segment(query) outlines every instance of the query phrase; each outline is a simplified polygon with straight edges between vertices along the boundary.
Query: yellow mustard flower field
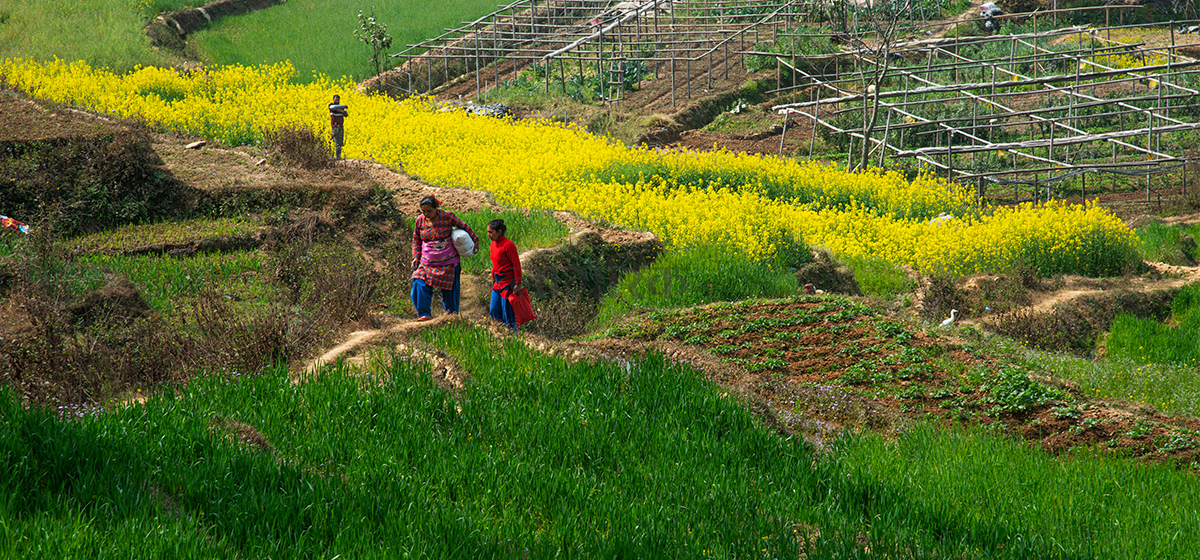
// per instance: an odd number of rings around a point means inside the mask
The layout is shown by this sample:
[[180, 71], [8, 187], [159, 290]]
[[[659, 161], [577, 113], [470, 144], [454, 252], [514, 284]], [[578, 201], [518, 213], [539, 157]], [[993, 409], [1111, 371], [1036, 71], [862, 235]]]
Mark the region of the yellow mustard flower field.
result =
[[[122, 76], [81, 62], [6, 60], [0, 66], [5, 81], [34, 97], [140, 121], [156, 127], [237, 145], [258, 143], [265, 132], [286, 125], [301, 125], [328, 134], [327, 104], [335, 93], [350, 107], [344, 155], [393, 165], [430, 184], [486, 190], [502, 203], [516, 207], [570, 210], [589, 218], [654, 232], [673, 248], [720, 243], [756, 258], [770, 258], [782, 236], [790, 236], [845, 256], [874, 256], [927, 273], [964, 274], [1005, 271], [1017, 266], [1031, 267], [1043, 274], [1068, 273], [1103, 275], [1120, 273], [1139, 261], [1133, 233], [1120, 219], [1098, 207], [1055, 203], [1007, 208], [979, 207], [969, 189], [927, 176], [910, 179], [899, 173], [876, 170], [851, 174], [835, 165], [742, 154], [659, 151], [643, 147], [631, 148], [571, 125], [539, 119], [514, 120], [475, 116], [427, 98], [402, 101], [360, 93], [352, 83], [320, 77], [308, 84], [296, 84], [297, 72], [288, 65], [216, 67], [189, 73], [145, 66]], [[953, 217], [935, 220], [943, 212]]]

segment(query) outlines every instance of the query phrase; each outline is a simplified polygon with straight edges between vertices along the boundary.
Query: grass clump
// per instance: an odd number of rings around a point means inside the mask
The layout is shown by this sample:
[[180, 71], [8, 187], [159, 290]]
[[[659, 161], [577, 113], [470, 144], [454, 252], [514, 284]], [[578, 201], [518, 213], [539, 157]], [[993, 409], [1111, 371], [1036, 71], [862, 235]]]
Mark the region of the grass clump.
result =
[[506, 235], [516, 246], [519, 252], [524, 252], [532, 249], [559, 245], [571, 231], [549, 211], [494, 210], [489, 207], [474, 211], [464, 212], [457, 214], [462, 220], [472, 227], [480, 241], [479, 253], [473, 257], [461, 259], [464, 275], [491, 271], [491, 262], [489, 253], [490, 241], [486, 234], [487, 223], [495, 219], [504, 219], [507, 230]]
[[1200, 285], [1192, 284], [1182, 289], [1173, 301], [1171, 312], [1171, 324], [1166, 324], [1155, 318], [1145, 318], [1124, 314], [1118, 315], [1113, 321], [1105, 346], [1107, 354], [1115, 358], [1121, 358], [1140, 364], [1178, 364], [1194, 367], [1200, 364]]
[[[1200, 492], [1191, 475], [1168, 468], [1136, 464], [1083, 452], [1074, 458], [1060, 459], [1012, 440], [987, 434], [983, 429], [949, 430], [923, 425], [892, 440], [874, 434], [845, 439], [832, 459], [845, 477], [834, 484], [851, 486], [868, 485], [871, 490], [859, 495], [860, 502], [878, 514], [882, 526], [907, 517], [913, 524], [883, 538], [916, 541], [910, 550], [950, 549], [946, 535], [967, 533], [964, 557], [997, 558], [1063, 558], [1078, 557], [1139, 558], [1151, 552], [1169, 557], [1190, 555], [1175, 534], [1178, 521], [1196, 515], [1173, 505], [1160, 512], [1136, 494], [1143, 491], [1162, 496], [1154, 487], [1161, 484], [1189, 495]], [[1143, 533], [1137, 521], [1156, 528]]]
[[1188, 228], [1172, 226], [1157, 222], [1151, 222], [1135, 230], [1139, 252], [1144, 260], [1169, 264], [1190, 266], [1196, 263], [1198, 254], [1195, 236], [1200, 233], [1200, 225], [1194, 225]]
[[241, 301], [251, 301], [268, 298], [270, 294], [257, 276], [264, 271], [263, 254], [255, 252], [235, 252], [200, 255], [189, 258], [180, 258], [159, 254], [129, 256], [109, 255], [94, 255], [81, 257], [70, 261], [67, 278], [77, 278], [67, 286], [74, 294], [83, 294], [100, 288], [105, 282], [106, 275], [116, 274], [132, 280], [151, 308], [156, 311], [168, 313], [187, 305], [207, 290], [217, 290], [224, 296]]
[[263, 223], [257, 219], [238, 216], [226, 218], [205, 218], [183, 221], [176, 220], [145, 224], [127, 225], [109, 229], [96, 233], [63, 240], [68, 251], [78, 253], [94, 253], [115, 252], [153, 245], [172, 245], [189, 243], [198, 239], [213, 238], [248, 238], [263, 230]]
[[632, 309], [679, 307], [721, 301], [731, 301], [760, 297], [778, 297], [795, 293], [797, 289], [796, 279], [789, 270], [774, 263], [752, 260], [735, 251], [719, 246], [703, 246], [667, 253], [648, 268], [625, 276], [602, 300], [597, 324], [605, 324], [612, 319]]

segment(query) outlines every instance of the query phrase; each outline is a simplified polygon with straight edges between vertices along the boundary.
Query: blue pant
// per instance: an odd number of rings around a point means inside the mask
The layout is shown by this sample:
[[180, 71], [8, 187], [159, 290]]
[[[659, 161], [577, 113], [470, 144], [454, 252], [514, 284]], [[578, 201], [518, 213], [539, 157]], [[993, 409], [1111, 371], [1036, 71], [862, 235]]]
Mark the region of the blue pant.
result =
[[[431, 307], [433, 288], [420, 279], [414, 279], [410, 295], [419, 317], [426, 317], [431, 315]], [[443, 308], [448, 313], [457, 313], [459, 309], [461, 265], [455, 265], [455, 276], [453, 288], [449, 290], [445, 289], [441, 290]]]
[[493, 319], [506, 325], [515, 332], [517, 328], [515, 314], [509, 302], [500, 292], [500, 290], [493, 289], [489, 309], [490, 315]]

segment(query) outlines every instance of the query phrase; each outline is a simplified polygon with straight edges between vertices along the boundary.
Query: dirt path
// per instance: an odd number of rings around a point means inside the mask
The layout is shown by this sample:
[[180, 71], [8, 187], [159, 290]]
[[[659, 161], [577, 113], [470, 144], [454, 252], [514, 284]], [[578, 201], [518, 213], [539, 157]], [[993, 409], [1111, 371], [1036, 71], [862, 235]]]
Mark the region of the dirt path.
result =
[[[1188, 267], [1152, 262], [1148, 263], [1163, 278], [1159, 279], [1135, 278], [1123, 287], [1141, 292], [1182, 287], [1192, 283], [1200, 282], [1200, 266]], [[1102, 287], [1078, 286], [1069, 282], [1063, 288], [1036, 296], [1033, 303], [1028, 309], [1038, 312], [1047, 312], [1056, 307], [1081, 297], [1096, 295], [1103, 293], [1108, 290]], [[1091, 278], [1084, 281], [1092, 282]]]
[[[351, 364], [361, 366], [366, 362], [362, 351], [380, 347], [380, 343], [397, 338], [406, 339], [414, 338], [423, 330], [443, 325], [453, 321], [465, 321], [473, 324], [491, 327], [497, 331], [504, 331], [491, 321], [486, 302], [490, 297], [491, 287], [483, 279], [465, 274], [460, 280], [460, 308], [458, 314], [441, 314], [428, 321], [419, 322], [411, 319], [392, 319], [389, 324], [379, 329], [351, 332], [345, 340], [304, 365], [293, 377], [293, 382], [300, 382], [318, 373], [323, 366], [334, 363], [340, 358]], [[519, 258], [523, 263], [536, 253], [554, 249], [536, 248], [519, 254]], [[439, 309], [433, 309], [434, 313], [439, 313]], [[550, 339], [544, 339], [543, 346]], [[641, 232], [627, 232], [635, 234]]]
[[[443, 314], [435, 307], [433, 320], [420, 322], [410, 319], [384, 318], [384, 326], [378, 329], [352, 332], [340, 343], [307, 362], [293, 373], [293, 382], [299, 383], [318, 373], [323, 366], [334, 363], [340, 359], [358, 366], [365, 365], [364, 350], [382, 347], [394, 339], [412, 339], [424, 330], [458, 320], [491, 327], [498, 332], [506, 332], [491, 321], [487, 307], [490, 296], [490, 286], [485, 279], [475, 275], [464, 274], [461, 278], [460, 310], [458, 314]], [[488, 208], [499, 210], [504, 208], [493, 203], [486, 192], [465, 189], [433, 187], [416, 180], [387, 166], [363, 160], [348, 160], [344, 164], [362, 170], [381, 185], [394, 191], [397, 204], [402, 211], [411, 216], [417, 216], [420, 198], [432, 195], [451, 211], [462, 212]], [[655, 236], [646, 232], [613, 229], [593, 224], [571, 213], [559, 211], [554, 213], [554, 217], [567, 226], [570, 233], [564, 242], [568, 243], [587, 230], [597, 232], [606, 243], [627, 244], [647, 241]], [[522, 262], [528, 262], [536, 253], [555, 250], [554, 248], [535, 248], [523, 252], [518, 256]], [[484, 253], [472, 258], [488, 258]], [[545, 346], [550, 343], [547, 339], [540, 342]], [[486, 252], [486, 246], [480, 249]]]
[[936, 38], [941, 38], [961, 24], [968, 21], [979, 18], [979, 8], [982, 4], [984, 0], [972, 0], [970, 6], [966, 11], [951, 19], [935, 25], [932, 27], [938, 27], [937, 31], [932, 31], [931, 37]]

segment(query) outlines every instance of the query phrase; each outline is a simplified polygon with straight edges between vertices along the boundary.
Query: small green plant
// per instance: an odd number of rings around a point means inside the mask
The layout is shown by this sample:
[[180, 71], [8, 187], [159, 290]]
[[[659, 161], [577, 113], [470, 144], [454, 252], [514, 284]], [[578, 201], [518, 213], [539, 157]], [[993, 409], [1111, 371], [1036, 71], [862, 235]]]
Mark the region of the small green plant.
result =
[[762, 361], [752, 362], [745, 366], [748, 372], [757, 372], [783, 368], [787, 366], [788, 362], [784, 360], [776, 358], [770, 358]]
[[1194, 436], [1178, 432], [1171, 432], [1167, 437], [1165, 442], [1160, 447], [1160, 451], [1164, 453], [1170, 453], [1179, 451], [1183, 451], [1195, 448], [1200, 444]]
[[1124, 434], [1128, 437], [1134, 439], [1142, 439], [1152, 434], [1155, 428], [1154, 424], [1145, 420], [1139, 420]]
[[994, 413], [1017, 412], [1025, 412], [1064, 398], [1060, 392], [1050, 389], [1031, 379], [1024, 371], [1012, 366], [1005, 366], [999, 370], [983, 389], [991, 394], [983, 402], [995, 405], [992, 410]]
[[920, 384], [913, 384], [895, 394], [896, 398], [905, 399], [924, 399], [928, 394], [926, 387]]
[[1050, 414], [1056, 418], [1072, 420], [1080, 418], [1081, 412], [1079, 408], [1067, 405], [1063, 405], [1052, 409], [1051, 408]]

